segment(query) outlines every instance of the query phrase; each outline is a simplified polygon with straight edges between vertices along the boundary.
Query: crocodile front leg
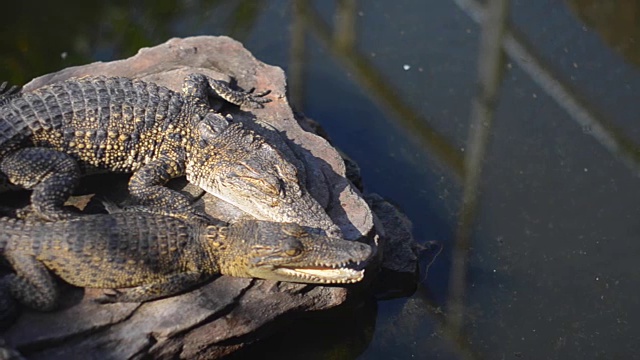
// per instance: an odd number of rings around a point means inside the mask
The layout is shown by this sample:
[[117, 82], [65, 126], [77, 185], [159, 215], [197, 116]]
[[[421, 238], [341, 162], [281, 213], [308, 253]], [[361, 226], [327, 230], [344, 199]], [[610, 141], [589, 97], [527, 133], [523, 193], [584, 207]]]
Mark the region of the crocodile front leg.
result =
[[149, 207], [151, 212], [188, 218], [194, 216], [204, 216], [204, 214], [199, 214], [193, 207], [189, 199], [185, 195], [164, 186], [165, 183], [171, 179], [183, 175], [185, 170], [182, 162], [171, 159], [167, 157], [161, 157], [145, 165], [133, 173], [128, 185], [129, 191], [133, 198], [140, 204]]
[[183, 95], [199, 98], [206, 103], [207, 97], [210, 96], [219, 97], [233, 104], [241, 106], [247, 106], [253, 108], [262, 108], [264, 104], [270, 102], [271, 99], [262, 98], [270, 93], [270, 89], [259, 93], [254, 93], [254, 88], [248, 91], [236, 90], [231, 89], [228, 83], [223, 81], [214, 79], [202, 74], [194, 73], [186, 77], [183, 84]]
[[42, 148], [24, 148], [10, 154], [0, 161], [0, 169], [12, 183], [34, 191], [31, 196], [31, 210], [39, 217], [45, 220], [52, 221], [67, 219], [73, 217], [77, 214], [63, 207], [64, 203], [72, 193], [80, 180], [80, 171], [77, 161], [69, 155], [52, 149]]
[[180, 293], [190, 289], [206, 280], [202, 273], [197, 271], [168, 275], [164, 280], [136, 287], [121, 289], [114, 289], [95, 299], [96, 302], [103, 303], [128, 302], [144, 302], [166, 297]]
[[54, 279], [43, 264], [37, 260], [34, 256], [26, 255], [17, 255], [8, 250], [4, 255], [11, 265], [16, 273], [8, 275], [3, 279], [7, 284], [11, 295], [19, 302], [31, 308], [42, 311], [49, 311], [54, 309], [57, 305], [59, 297], [59, 291]]

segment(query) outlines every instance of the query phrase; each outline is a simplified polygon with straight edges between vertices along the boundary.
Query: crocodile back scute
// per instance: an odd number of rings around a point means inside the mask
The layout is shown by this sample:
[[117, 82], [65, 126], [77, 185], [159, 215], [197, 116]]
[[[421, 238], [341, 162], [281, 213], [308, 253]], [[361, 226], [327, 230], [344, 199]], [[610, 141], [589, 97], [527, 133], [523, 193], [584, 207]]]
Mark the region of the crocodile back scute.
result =
[[186, 262], [204, 263], [205, 257], [198, 241], [200, 231], [197, 225], [177, 218], [148, 213], [127, 212], [125, 213], [89, 215], [73, 220], [47, 223], [43, 222], [26, 222], [14, 219], [0, 218], [0, 251], [17, 253], [34, 257], [68, 282], [77, 286], [107, 288], [131, 287], [160, 280], [165, 276], [183, 271]]
[[142, 81], [119, 77], [101, 77], [72, 79], [42, 87], [30, 92], [13, 95], [0, 104], [0, 158], [5, 153], [28, 142], [28, 146], [35, 146], [51, 148], [69, 153], [81, 161], [100, 168], [107, 168], [117, 171], [130, 171], [148, 158], [155, 156], [154, 151], [161, 139], [160, 135], [172, 122], [179, 121], [184, 102], [182, 95], [162, 86]]

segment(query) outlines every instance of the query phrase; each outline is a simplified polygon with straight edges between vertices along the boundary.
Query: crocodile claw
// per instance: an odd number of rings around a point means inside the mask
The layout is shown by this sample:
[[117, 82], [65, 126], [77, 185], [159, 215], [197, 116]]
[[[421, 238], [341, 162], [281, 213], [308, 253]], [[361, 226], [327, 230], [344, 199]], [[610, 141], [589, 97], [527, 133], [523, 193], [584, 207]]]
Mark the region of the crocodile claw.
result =
[[249, 91], [245, 92], [243, 101], [242, 102], [243, 104], [252, 108], [263, 108], [265, 103], [271, 102], [273, 100], [263, 97], [271, 93], [271, 90], [266, 90], [261, 92], [255, 93], [255, 88], [251, 88]]
[[95, 302], [101, 304], [109, 304], [119, 302], [119, 298], [123, 295], [123, 292], [119, 290], [115, 289], [104, 289], [103, 294], [92, 300]]
[[21, 91], [21, 87], [13, 85], [14, 86], [9, 86], [8, 82], [4, 82], [0, 83], [0, 98], [3, 97], [19, 93]]
[[50, 222], [53, 221], [61, 221], [73, 219], [79, 217], [80, 213], [78, 209], [72, 206], [64, 206], [60, 209], [53, 211], [43, 211], [37, 209], [31, 204], [15, 210], [15, 217], [19, 219], [26, 220], [41, 220]]

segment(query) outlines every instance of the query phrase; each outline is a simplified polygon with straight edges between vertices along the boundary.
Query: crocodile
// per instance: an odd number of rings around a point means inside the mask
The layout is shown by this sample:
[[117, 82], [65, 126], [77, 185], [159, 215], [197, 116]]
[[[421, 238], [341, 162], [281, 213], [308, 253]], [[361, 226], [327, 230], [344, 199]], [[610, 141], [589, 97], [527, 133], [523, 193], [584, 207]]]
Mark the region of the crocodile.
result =
[[128, 186], [131, 196], [140, 204], [190, 216], [197, 213], [187, 197], [163, 185], [172, 178], [185, 175], [187, 180], [208, 192], [236, 206], [259, 220], [296, 223], [325, 230], [328, 234], [339, 237], [341, 233], [322, 207], [306, 190], [304, 175], [260, 135], [212, 109], [207, 101], [215, 96], [232, 104], [258, 109], [271, 100], [264, 97], [268, 92], [233, 90], [229, 83], [194, 72], [185, 78], [181, 94], [151, 82], [121, 77], [91, 77], [75, 78], [41, 87], [29, 92], [17, 92], [15, 87], [0, 90], [0, 178], [3, 173], [10, 183], [32, 190], [30, 210], [39, 218], [50, 221], [68, 219], [78, 215], [62, 206], [74, 189], [82, 174], [108, 171], [132, 174]]
[[197, 218], [187, 219], [177, 216], [159, 214], [152, 211], [131, 210], [109, 214], [95, 214], [51, 222], [0, 217], [0, 252], [16, 272], [4, 277], [1, 282], [18, 302], [35, 309], [45, 311], [55, 309], [60, 294], [50, 270], [70, 284], [80, 287], [110, 289], [95, 300], [102, 303], [121, 302], [144, 302], [183, 292], [218, 275], [225, 275], [314, 284], [346, 284], [360, 281], [364, 275], [364, 266], [372, 253], [371, 246], [359, 242], [327, 237], [316, 230], [293, 223], [270, 222], [250, 219], [230, 224]]

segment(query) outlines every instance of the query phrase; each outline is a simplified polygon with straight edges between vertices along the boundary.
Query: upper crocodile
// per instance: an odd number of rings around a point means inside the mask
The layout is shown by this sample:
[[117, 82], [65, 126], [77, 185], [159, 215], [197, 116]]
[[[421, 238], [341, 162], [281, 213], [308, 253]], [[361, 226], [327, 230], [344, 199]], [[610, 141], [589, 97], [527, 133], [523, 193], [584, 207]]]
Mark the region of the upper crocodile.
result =
[[218, 274], [318, 284], [350, 283], [360, 281], [365, 273], [360, 264], [367, 260], [372, 252], [371, 246], [362, 243], [323, 236], [294, 223], [280, 223], [255, 220], [246, 220], [229, 225], [158, 214], [145, 211], [130, 211], [111, 214], [88, 215], [68, 220], [52, 222], [29, 221], [0, 217], [0, 251], [13, 267], [15, 274], [8, 275], [4, 280], [12, 295], [22, 303], [35, 309], [50, 310], [56, 306], [58, 292], [53, 279], [47, 270], [51, 270], [67, 282], [80, 287], [123, 289], [106, 294], [98, 300], [105, 302], [132, 302], [147, 301], [181, 292]]
[[218, 96], [233, 104], [252, 107], [261, 107], [270, 100], [263, 98], [268, 92], [257, 93], [232, 90], [227, 83], [201, 74], [190, 74], [184, 81], [182, 94], [154, 83], [119, 77], [83, 77], [45, 86], [29, 92], [14, 93], [16, 89], [0, 90], [0, 171], [14, 184], [34, 190], [31, 199], [35, 213], [46, 220], [66, 219], [72, 216], [61, 207], [74, 188], [81, 173], [98, 171], [133, 172], [129, 185], [130, 194], [142, 204], [168, 209], [175, 213], [192, 211], [186, 197], [161, 185], [170, 179], [183, 175], [191, 182], [261, 220], [297, 223], [326, 230], [331, 234], [340, 235], [339, 230], [320, 205], [305, 189], [303, 176], [283, 155], [260, 136], [212, 110], [207, 101], [209, 96]]

